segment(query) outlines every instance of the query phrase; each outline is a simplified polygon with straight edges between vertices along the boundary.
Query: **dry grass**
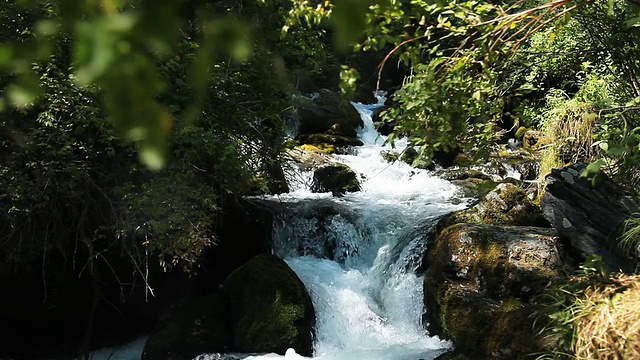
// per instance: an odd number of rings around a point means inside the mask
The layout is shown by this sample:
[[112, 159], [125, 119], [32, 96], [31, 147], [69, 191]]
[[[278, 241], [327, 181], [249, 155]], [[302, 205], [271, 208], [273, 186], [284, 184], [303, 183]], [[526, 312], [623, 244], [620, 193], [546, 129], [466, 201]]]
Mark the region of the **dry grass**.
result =
[[579, 319], [576, 325], [576, 341], [574, 351], [577, 359], [594, 359], [623, 360], [640, 359], [640, 275], [614, 277], [609, 285], [599, 288], [590, 288], [584, 293], [582, 314], [586, 314]]

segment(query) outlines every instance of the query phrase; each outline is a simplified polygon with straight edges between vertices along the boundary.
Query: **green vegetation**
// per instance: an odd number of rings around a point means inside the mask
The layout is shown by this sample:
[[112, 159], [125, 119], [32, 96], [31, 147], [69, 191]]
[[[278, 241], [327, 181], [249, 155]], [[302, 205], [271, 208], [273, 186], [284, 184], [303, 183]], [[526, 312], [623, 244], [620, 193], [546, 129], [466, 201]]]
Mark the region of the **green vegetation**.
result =
[[[171, 268], [196, 274], [204, 272], [200, 258], [205, 248], [215, 243], [218, 217], [228, 199], [257, 191], [274, 191], [282, 181], [281, 159], [285, 141], [284, 117], [290, 112], [295, 80], [305, 76], [308, 83], [325, 76], [323, 68], [330, 68], [331, 56], [319, 57], [327, 48], [315, 30], [297, 29], [284, 38], [280, 35], [287, 11], [287, 2], [231, 2], [193, 5], [182, 2], [109, 1], [97, 2], [1, 1], [0, 12], [4, 27], [0, 31], [0, 216], [0, 301], [7, 310], [0, 315], [6, 326], [27, 329], [53, 323], [76, 303], [78, 316], [68, 326], [86, 334], [80, 352], [88, 351], [97, 317], [108, 308], [114, 313], [105, 323], [125, 317], [121, 309], [136, 301], [154, 298], [155, 280]], [[31, 298], [41, 313], [33, 312], [29, 304], [14, 299]], [[78, 345], [61, 344], [67, 351], [76, 352]], [[314, 61], [316, 66], [310, 75], [303, 72]], [[60, 332], [51, 337], [54, 344], [58, 336], [73, 337]]]
[[[574, 161], [590, 161], [589, 172], [611, 175], [633, 191], [640, 182], [640, 8], [636, 1], [614, 0], [441, 1], [355, 0], [318, 1], [300, 0], [195, 2], [131, 0], [80, 1], [0, 0], [0, 206], [0, 285], [13, 284], [8, 290], [20, 289], [12, 279], [15, 274], [40, 281], [23, 285], [25, 294], [42, 296], [49, 310], [67, 300], [57, 291], [62, 279], [78, 279], [92, 300], [90, 315], [100, 303], [112, 303], [128, 294], [151, 293], [149, 271], [158, 266], [201, 273], [199, 259], [204, 249], [215, 242], [218, 217], [228, 199], [251, 193], [284, 191], [281, 162], [286, 141], [284, 119], [294, 106], [305, 107], [291, 95], [327, 86], [351, 95], [360, 78], [352, 50], [364, 56], [380, 55], [378, 85], [383, 69], [402, 63], [408, 74], [392, 95], [393, 104], [382, 115], [383, 121], [396, 129], [390, 139], [405, 136], [422, 151], [411, 162], [430, 169], [437, 154], [462, 152], [472, 161], [486, 156], [496, 148], [496, 141], [511, 136], [521, 139], [525, 128], [541, 131], [541, 140], [531, 151], [542, 153], [542, 176], [552, 168]], [[354, 126], [334, 127], [334, 118], [326, 126], [307, 134], [321, 151], [332, 152], [352, 139]], [[638, 226], [632, 219], [623, 245], [636, 252]], [[488, 180], [477, 185], [480, 192], [494, 184]], [[357, 187], [355, 176], [349, 176], [349, 187]], [[86, 326], [90, 339], [93, 315]], [[353, 115], [347, 126], [359, 122]]]

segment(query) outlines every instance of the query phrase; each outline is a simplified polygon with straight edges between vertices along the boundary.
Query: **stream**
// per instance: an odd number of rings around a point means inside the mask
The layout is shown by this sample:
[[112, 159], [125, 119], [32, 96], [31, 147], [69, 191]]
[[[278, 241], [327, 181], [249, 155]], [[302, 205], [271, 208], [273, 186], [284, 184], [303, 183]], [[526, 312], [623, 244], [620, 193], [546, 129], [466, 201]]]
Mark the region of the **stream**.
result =
[[[290, 193], [262, 198], [277, 205], [273, 252], [285, 260], [303, 281], [310, 293], [316, 313], [316, 331], [313, 360], [432, 360], [452, 347], [450, 343], [428, 335], [423, 327], [423, 277], [419, 275], [425, 249], [424, 235], [441, 215], [467, 206], [455, 197], [456, 187], [449, 182], [433, 176], [427, 171], [416, 169], [400, 161], [388, 164], [379, 153], [392, 148], [375, 129], [372, 120], [372, 111], [385, 100], [381, 98], [379, 103], [372, 105], [354, 104], [365, 122], [358, 135], [365, 145], [353, 149], [351, 155], [337, 155], [331, 160], [349, 165], [360, 177], [362, 191], [335, 198], [329, 193], [319, 194], [309, 191], [310, 173], [297, 176]], [[94, 359], [139, 360], [144, 340], [138, 340], [122, 350], [104, 350], [94, 353]], [[291, 350], [285, 356], [273, 354], [242, 356], [248, 360], [281, 359], [305, 359]], [[408, 144], [402, 139], [395, 143], [395, 151], [401, 152]], [[200, 355], [197, 360], [220, 359], [212, 355]]]

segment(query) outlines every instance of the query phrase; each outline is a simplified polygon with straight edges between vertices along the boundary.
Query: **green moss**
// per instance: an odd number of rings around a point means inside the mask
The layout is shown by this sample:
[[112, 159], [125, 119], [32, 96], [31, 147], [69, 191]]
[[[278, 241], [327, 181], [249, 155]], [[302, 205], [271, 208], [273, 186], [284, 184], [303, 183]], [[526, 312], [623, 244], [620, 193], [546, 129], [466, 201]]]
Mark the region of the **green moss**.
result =
[[481, 295], [463, 287], [450, 287], [443, 294], [440, 300], [443, 304], [440, 319], [448, 336], [452, 338], [458, 350], [484, 358], [499, 359], [521, 359], [526, 358], [540, 349], [540, 342], [536, 337], [533, 329], [532, 308], [524, 307], [520, 301], [514, 298], [498, 303], [489, 300]]
[[274, 352], [282, 354], [290, 347], [295, 348], [298, 353], [305, 355], [312, 355], [312, 336], [315, 317], [311, 301], [303, 284], [285, 262], [272, 255], [264, 254], [254, 258], [248, 263], [235, 271], [225, 280], [224, 290], [228, 295], [231, 302], [232, 318], [235, 350], [247, 352]]

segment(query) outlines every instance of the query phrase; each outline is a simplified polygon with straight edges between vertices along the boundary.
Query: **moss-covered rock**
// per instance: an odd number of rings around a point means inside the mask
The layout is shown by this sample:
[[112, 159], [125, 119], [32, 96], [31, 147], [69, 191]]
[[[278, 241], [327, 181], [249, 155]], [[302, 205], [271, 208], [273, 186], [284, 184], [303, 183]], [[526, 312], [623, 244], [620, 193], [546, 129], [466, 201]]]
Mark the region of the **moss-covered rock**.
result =
[[458, 224], [444, 229], [429, 251], [429, 269], [436, 268], [439, 273], [435, 277], [447, 276], [453, 279], [467, 280], [479, 286], [484, 293], [497, 297], [514, 296], [529, 296], [534, 292], [532, 288], [540, 283], [539, 279], [546, 283], [550, 277], [557, 276], [562, 263], [559, 257], [559, 244], [557, 234], [553, 229], [530, 227], [518, 227]]
[[313, 181], [311, 189], [314, 192], [330, 192], [337, 196], [341, 195], [347, 192], [351, 192], [360, 191], [360, 185], [355, 172], [345, 164], [335, 163], [320, 168], [315, 171], [313, 177]]
[[218, 292], [195, 300], [180, 307], [167, 319], [159, 323], [145, 344], [141, 360], [189, 360], [200, 354], [208, 352], [225, 352], [231, 349], [232, 341], [229, 310], [229, 305], [223, 294]]
[[436, 175], [446, 180], [451, 181], [460, 180], [464, 180], [472, 178], [484, 180], [491, 180], [492, 178], [488, 175], [479, 170], [468, 168], [461, 168], [455, 169], [454, 167], [450, 169], [444, 169], [436, 172]]
[[332, 134], [314, 133], [316, 134], [304, 135], [300, 135], [300, 142], [307, 144], [328, 144], [333, 145], [338, 147], [353, 146], [362, 146], [364, 142], [354, 137], [350, 137]]
[[300, 354], [308, 356], [312, 354], [312, 344], [315, 315], [311, 300], [302, 282], [283, 260], [269, 254], [264, 254], [256, 257], [234, 272], [225, 280], [223, 288], [230, 301], [231, 307], [231, 320], [233, 331], [233, 350], [244, 352], [272, 352], [283, 354], [289, 348], [293, 348]]
[[330, 131], [335, 135], [344, 136], [354, 138], [358, 128], [362, 127], [363, 123], [358, 112], [351, 104], [348, 100], [342, 98], [339, 93], [324, 89], [319, 91], [315, 99], [309, 101], [298, 108], [298, 114], [300, 123], [298, 132], [302, 135], [307, 134], [322, 133]]
[[[498, 225], [529, 226], [546, 227], [550, 226], [539, 206], [533, 202], [522, 188], [510, 183], [500, 183], [482, 199], [479, 203], [468, 209], [455, 212], [450, 214], [441, 220], [440, 226], [443, 228], [456, 223], [464, 223]], [[482, 182], [477, 185], [481, 186]]]
[[419, 169], [430, 170], [434, 170], [435, 168], [435, 164], [432, 160], [425, 156], [419, 156], [410, 164], [414, 167]]
[[524, 358], [528, 354], [541, 348], [532, 326], [535, 319], [532, 315], [539, 309], [531, 300], [544, 290], [549, 281], [559, 278], [563, 269], [563, 262], [557, 233], [550, 228], [455, 224], [444, 229], [429, 245], [426, 263], [428, 267], [424, 280], [425, 306], [429, 311], [427, 315], [428, 330], [432, 333], [452, 339], [457, 349], [473, 358], [510, 359]]
[[539, 310], [535, 307], [525, 306], [516, 299], [508, 299], [496, 301], [461, 285], [449, 287], [442, 297], [442, 302], [447, 305], [442, 309], [441, 321], [445, 331], [454, 341], [456, 348], [470, 355], [474, 359], [515, 359], [536, 358], [530, 354], [537, 352], [541, 347], [541, 340], [535, 339], [533, 327], [534, 317], [530, 316]]

